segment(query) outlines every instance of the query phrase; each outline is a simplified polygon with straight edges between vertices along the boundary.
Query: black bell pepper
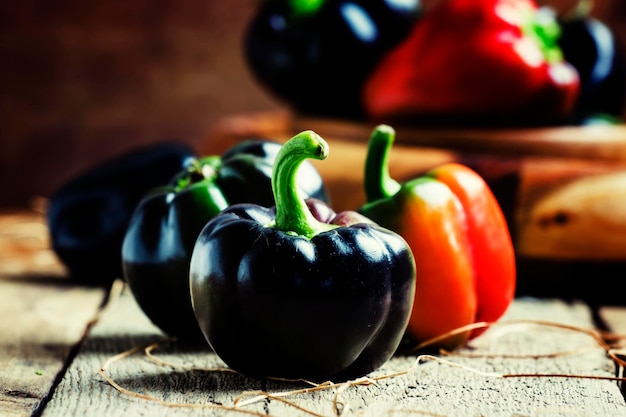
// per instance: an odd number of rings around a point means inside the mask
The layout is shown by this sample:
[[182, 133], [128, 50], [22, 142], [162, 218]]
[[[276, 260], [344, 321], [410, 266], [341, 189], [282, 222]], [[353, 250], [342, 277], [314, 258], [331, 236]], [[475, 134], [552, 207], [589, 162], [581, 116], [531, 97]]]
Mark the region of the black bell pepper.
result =
[[412, 254], [405, 241], [395, 233], [380, 227], [355, 212], [345, 212], [335, 215], [328, 206], [309, 200], [309, 206], [295, 186], [295, 176], [300, 164], [308, 158], [324, 159], [328, 151], [328, 144], [314, 132], [306, 131], [297, 135], [285, 144], [277, 157], [273, 173], [272, 183], [276, 206], [271, 208], [250, 204], [240, 204], [229, 207], [209, 222], [200, 234], [194, 248], [190, 268], [190, 291], [197, 320], [210, 346], [232, 368], [244, 374], [317, 380], [350, 378], [366, 374], [382, 365], [395, 351], [404, 333], [412, 307], [415, 282], [415, 266]]
[[355, 118], [362, 116], [361, 91], [365, 79], [380, 57], [405, 37], [421, 13], [421, 2], [417, 0], [316, 0], [312, 1], [284, 0], [264, 0], [260, 5], [245, 34], [244, 50], [249, 69], [261, 84], [277, 97], [283, 100], [299, 112], [318, 115]]
[[151, 189], [167, 182], [182, 169], [189, 160], [195, 156], [193, 149], [184, 143], [171, 141], [144, 146], [125, 152], [79, 174], [60, 186], [49, 198], [46, 214], [46, 220], [49, 231], [52, 249], [66, 267], [71, 278], [83, 283], [104, 285], [109, 284], [116, 278], [122, 278], [121, 258], [120, 253], [125, 232], [136, 206], [144, 195]]
[[[154, 189], [139, 204], [129, 224], [122, 247], [122, 258], [124, 275], [139, 305], [152, 322], [168, 334], [190, 342], [204, 341], [192, 310], [189, 292], [189, 263], [194, 243], [199, 233], [208, 221], [232, 203], [250, 202], [274, 205], [271, 183], [272, 167], [277, 151], [282, 147], [279, 143], [259, 139], [246, 141], [232, 147], [221, 156], [209, 156], [196, 160], [185, 170], [176, 175], [170, 184]], [[297, 180], [298, 186], [305, 195], [322, 199], [328, 198], [319, 172], [309, 163], [304, 166]]]
[[626, 59], [620, 44], [612, 30], [603, 22], [589, 15], [585, 7], [587, 2], [581, 0], [580, 7], [559, 17], [561, 32], [559, 44], [565, 59], [576, 68], [580, 78], [581, 88], [570, 122], [576, 124], [583, 124], [600, 119], [613, 119], [618, 122], [624, 115], [626, 92]]
[[[281, 148], [280, 143], [264, 139], [249, 139], [233, 146], [221, 156], [222, 164], [218, 169], [220, 174], [214, 179], [227, 198], [229, 204], [244, 203], [252, 202], [256, 204], [270, 206], [274, 204], [274, 199], [271, 187], [271, 180], [273, 165], [277, 155]], [[328, 202], [329, 197], [321, 177], [313, 165], [307, 162], [301, 166], [298, 176], [298, 186], [306, 196]]]

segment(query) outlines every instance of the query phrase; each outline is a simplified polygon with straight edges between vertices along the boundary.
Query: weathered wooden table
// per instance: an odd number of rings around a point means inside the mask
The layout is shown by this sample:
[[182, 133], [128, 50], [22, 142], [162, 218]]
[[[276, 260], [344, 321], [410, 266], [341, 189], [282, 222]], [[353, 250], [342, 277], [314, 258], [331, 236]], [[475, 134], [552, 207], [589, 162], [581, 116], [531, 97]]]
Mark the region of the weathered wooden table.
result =
[[569, 303], [556, 299], [517, 299], [503, 320], [467, 346], [449, 354], [398, 356], [367, 378], [343, 384], [312, 385], [305, 383], [249, 378], [229, 371], [209, 349], [190, 349], [168, 339], [149, 322], [121, 281], [108, 288], [89, 288], [71, 283], [49, 248], [45, 224], [41, 215], [33, 212], [5, 212], [0, 215], [0, 416], [81, 416], [248, 416], [412, 416], [626, 416], [626, 404], [618, 377], [625, 371], [609, 355], [601, 334], [611, 343], [616, 341], [599, 331], [599, 318], [614, 337], [626, 333], [626, 308], [605, 306], [596, 311], [581, 302]]

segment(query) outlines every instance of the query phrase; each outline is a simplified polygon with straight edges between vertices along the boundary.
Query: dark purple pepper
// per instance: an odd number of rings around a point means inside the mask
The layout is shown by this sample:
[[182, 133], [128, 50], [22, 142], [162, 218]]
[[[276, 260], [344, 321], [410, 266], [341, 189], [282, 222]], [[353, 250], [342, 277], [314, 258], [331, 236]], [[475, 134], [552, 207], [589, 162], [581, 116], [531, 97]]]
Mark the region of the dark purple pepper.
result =
[[[261, 139], [251, 139], [233, 146], [222, 155], [206, 156], [195, 161], [173, 178], [170, 183], [156, 189], [146, 195], [139, 204], [128, 226], [121, 250], [124, 276], [139, 305], [151, 321], [167, 334], [189, 342], [204, 342], [193, 313], [189, 291], [189, 264], [195, 241], [205, 224], [229, 206], [238, 203], [253, 203], [271, 206], [275, 204], [271, 184], [272, 168], [277, 154], [281, 147], [279, 143]], [[310, 162], [306, 161], [299, 173], [296, 186], [306, 196], [326, 201], [327, 197], [321, 176]]]
[[561, 35], [559, 43], [565, 59], [576, 68], [579, 74], [581, 85], [581, 89], [571, 121], [576, 124], [584, 123], [588, 120], [597, 117], [611, 116], [619, 118], [623, 117], [626, 95], [626, 62], [616, 38], [612, 31], [602, 22], [592, 17], [584, 16], [571, 19], [564, 19], [560, 20], [561, 28]]
[[376, 225], [356, 214], [335, 216], [318, 201], [304, 200], [294, 185], [295, 172], [305, 158], [325, 159], [328, 144], [312, 132], [303, 132], [286, 143], [277, 157], [272, 179], [276, 206], [271, 208], [250, 204], [240, 204], [229, 207], [207, 223], [196, 241], [190, 264], [190, 292], [196, 318], [210, 346], [231, 368], [248, 375], [309, 379], [319, 381], [342, 380], [367, 374], [380, 366], [394, 354], [403, 336], [412, 307], [415, 288], [415, 264], [409, 247], [399, 235]]
[[50, 196], [46, 216], [52, 247], [72, 278], [84, 283], [105, 284], [122, 277], [121, 248], [125, 232], [136, 205], [148, 191], [155, 187], [166, 183], [177, 173], [184, 168], [187, 162], [194, 157], [194, 151], [190, 146], [177, 142], [163, 142], [135, 149], [117, 156], [76, 176], [62, 185]]
[[299, 112], [307, 114], [357, 118], [363, 115], [361, 100], [362, 85], [372, 69], [382, 56], [405, 37], [421, 12], [421, 2], [417, 0], [404, 1], [392, 0], [320, 0], [314, 10], [300, 10], [296, 1], [263, 1], [258, 11], [247, 28], [244, 49], [248, 65], [256, 79], [273, 94], [290, 105]]

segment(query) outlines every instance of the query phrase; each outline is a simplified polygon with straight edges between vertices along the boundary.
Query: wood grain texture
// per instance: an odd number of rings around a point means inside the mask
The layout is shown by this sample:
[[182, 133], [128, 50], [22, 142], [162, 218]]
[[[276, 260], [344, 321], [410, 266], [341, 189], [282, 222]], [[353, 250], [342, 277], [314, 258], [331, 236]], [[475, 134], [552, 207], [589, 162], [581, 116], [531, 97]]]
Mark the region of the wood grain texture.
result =
[[94, 319], [107, 294], [105, 289], [73, 286], [64, 278], [63, 269], [49, 249], [47, 241], [47, 232], [41, 214], [34, 212], [13, 212], [0, 214], [0, 415], [8, 417], [29, 417], [48, 396], [57, 376], [62, 375], [71, 353], [83, 338], [89, 325]]
[[[626, 166], [619, 171], [602, 173], [596, 173], [567, 179], [560, 183], [553, 181], [551, 189], [548, 189], [530, 204], [520, 206], [518, 210], [518, 235], [517, 244], [518, 252], [523, 255], [547, 258], [568, 259], [626, 260], [626, 181]], [[521, 195], [528, 198], [530, 194], [537, 194], [537, 189], [530, 184], [531, 179], [526, 175]], [[546, 176], [538, 178], [534, 172], [538, 187], [546, 189]]]
[[[600, 315], [610, 329], [614, 332], [624, 335], [626, 335], [626, 307], [610, 306], [605, 306], [600, 309]], [[626, 346], [626, 340], [625, 342], [625, 348]]]
[[[110, 304], [99, 321], [94, 327], [76, 359], [70, 367], [44, 412], [42, 416], [124, 416], [135, 415], [158, 416], [222, 415], [223, 411], [193, 407], [168, 407], [149, 401], [124, 396], [111, 387], [97, 372], [107, 360], [121, 352], [155, 342], [164, 342], [168, 339], [142, 313], [131, 294], [124, 290], [120, 297]], [[111, 366], [109, 372], [116, 381], [128, 389], [176, 404], [207, 404], [211, 402], [229, 404], [243, 391], [264, 389], [263, 381], [246, 378], [237, 374], [185, 369], [191, 364], [198, 368], [210, 368], [225, 366], [207, 347], [202, 349], [167, 344], [154, 353], [159, 359], [180, 365], [180, 369], [154, 364], [141, 352]], [[260, 403], [255, 409], [262, 413], [265, 405]]]
[[[343, 410], [350, 416], [420, 415], [455, 416], [479, 415], [498, 416], [527, 415], [552, 415], [621, 416], [626, 413], [626, 405], [615, 382], [569, 378], [499, 378], [496, 373], [549, 373], [612, 376], [615, 372], [614, 365], [588, 335], [557, 328], [544, 328], [529, 324], [510, 324], [494, 327], [467, 347], [444, 358], [454, 363], [465, 366], [483, 374], [437, 362], [425, 362], [404, 375], [382, 380], [375, 384], [344, 387], [335, 403], [336, 391], [327, 390], [282, 398], [290, 403], [262, 396], [250, 405], [241, 407], [243, 411], [273, 416], [297, 416], [302, 415], [335, 416]], [[106, 371], [122, 386], [165, 402], [188, 406], [170, 407], [147, 400], [130, 397], [117, 391], [98, 374], [98, 369], [114, 355], [139, 346], [166, 339], [142, 314], [130, 293], [124, 291], [104, 312], [43, 413], [43, 417], [157, 415], [180, 416], [246, 415], [240, 412], [215, 409], [207, 405], [216, 402], [229, 407], [237, 397], [252, 399], [260, 390], [276, 394], [309, 385], [246, 377], [207, 369], [222, 366], [221, 361], [210, 351], [190, 350], [176, 344], [160, 346], [154, 353], [160, 360], [177, 365], [173, 367], [156, 364], [140, 351], [108, 366]], [[525, 299], [516, 301], [505, 319], [538, 319], [590, 328], [592, 324], [589, 308], [581, 304]], [[416, 355], [396, 356], [371, 376], [406, 370], [415, 365]], [[547, 356], [555, 351], [564, 353], [555, 357]], [[295, 406], [304, 408], [314, 414], [304, 412]], [[516, 358], [507, 355], [524, 355]]]
[[[523, 128], [423, 128], [398, 124], [393, 125], [397, 132], [396, 143], [418, 147], [431, 147], [465, 152], [482, 153], [505, 156], [547, 156], [567, 158], [587, 158], [605, 160], [626, 160], [626, 125], [559, 126], [555, 127]], [[314, 130], [323, 136], [327, 134], [344, 138], [344, 140], [366, 143], [375, 124], [371, 122], [366, 123], [341, 120], [324, 119], [294, 115], [291, 120], [291, 130], [296, 132], [307, 129]]]
[[51, 249], [48, 231], [42, 211], [31, 210], [9, 211], [0, 209], [0, 278], [18, 278], [40, 276], [63, 279], [65, 275], [64, 267], [60, 263]]
[[[517, 299], [506, 315], [503, 324], [492, 328], [465, 348], [443, 357], [454, 365], [430, 361], [414, 367], [417, 355], [398, 355], [370, 376], [375, 378], [399, 371], [403, 375], [381, 379], [374, 384], [343, 386], [336, 389], [277, 398], [257, 397], [261, 391], [278, 395], [294, 389], [311, 387], [305, 384], [253, 378], [215, 369], [224, 365], [208, 348], [193, 348], [170, 342], [143, 314], [128, 291], [118, 283], [106, 308], [100, 309], [106, 290], [72, 285], [65, 278], [64, 271], [49, 250], [42, 215], [36, 212], [4, 212], [0, 219], [0, 415], [11, 417], [41, 415], [45, 417], [154, 415], [181, 416], [263, 415], [278, 416], [335, 416], [342, 412], [347, 416], [429, 415], [446, 416], [484, 415], [488, 416], [551, 415], [619, 416], [626, 414], [626, 405], [616, 383], [611, 381], [569, 378], [502, 378], [500, 374], [521, 373], [549, 373], [611, 376], [617, 372], [614, 365], [588, 335], [557, 328], [505, 322], [516, 319], [544, 320], [589, 328], [593, 326], [591, 311], [583, 304], [551, 300]], [[160, 343], [152, 360], [141, 350], [106, 366], [108, 374], [124, 387], [152, 397], [152, 401], [130, 397], [115, 390], [97, 371], [118, 353], [148, 345], [154, 342]], [[624, 328], [624, 308], [608, 307], [601, 310], [602, 317], [617, 332]], [[230, 407], [237, 398], [253, 401], [235, 411], [216, 408], [215, 403]]]
[[58, 375], [63, 372], [72, 351], [80, 342], [104, 299], [105, 291], [101, 289], [88, 289], [53, 283], [7, 281], [0, 278], [0, 360], [0, 416], [30, 416], [48, 395]]
[[[396, 131], [396, 144], [417, 148], [432, 148], [463, 153], [484, 154], [502, 157], [545, 157], [591, 159], [606, 161], [626, 161], [626, 125], [602, 125], [523, 128], [483, 128], [421, 127], [391, 124]], [[376, 122], [313, 117], [281, 110], [248, 114], [230, 115], [216, 122], [208, 132], [208, 140], [199, 146], [219, 146], [218, 150], [224, 149], [245, 135], [282, 136], [288, 137], [304, 130], [313, 130], [325, 138], [329, 137], [365, 145]]]
[[[616, 349], [615, 353], [624, 361], [626, 361], [626, 307], [610, 306], [604, 306], [599, 309], [599, 316], [611, 333], [617, 336], [619, 340], [616, 344], [615, 349]], [[626, 378], [626, 366], [622, 366], [617, 369], [616, 375], [622, 377]], [[626, 399], [626, 382], [624, 381], [617, 383]]]

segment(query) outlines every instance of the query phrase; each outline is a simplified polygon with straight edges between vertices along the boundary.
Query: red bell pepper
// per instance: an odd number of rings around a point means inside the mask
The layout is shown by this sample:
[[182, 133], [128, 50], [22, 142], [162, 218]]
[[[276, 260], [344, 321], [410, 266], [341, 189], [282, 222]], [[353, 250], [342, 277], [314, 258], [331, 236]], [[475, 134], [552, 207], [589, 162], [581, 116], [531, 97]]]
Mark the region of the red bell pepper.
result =
[[[414, 255], [417, 267], [417, 275], [414, 304], [406, 336], [419, 343], [442, 335], [466, 325], [483, 321], [490, 322], [498, 320], [511, 304], [515, 293], [516, 271], [513, 244], [503, 213], [495, 197], [481, 176], [466, 166], [455, 163], [442, 164], [422, 176], [401, 184], [389, 177], [388, 158], [396, 133], [390, 126], [381, 125], [374, 130], [370, 139], [365, 168], [365, 190], [367, 202], [359, 211], [379, 224], [400, 234], [408, 243]], [[453, 349], [470, 337], [478, 336], [480, 330], [447, 339], [440, 346]]]
[[441, 0], [417, 22], [408, 37], [384, 57], [368, 79], [363, 91], [363, 98], [367, 113], [372, 120], [398, 120], [424, 123], [532, 125], [562, 123], [573, 109], [579, 90], [579, 77], [575, 68], [565, 61], [558, 45], [559, 26], [555, 18], [543, 9], [538, 9], [533, 0]]

